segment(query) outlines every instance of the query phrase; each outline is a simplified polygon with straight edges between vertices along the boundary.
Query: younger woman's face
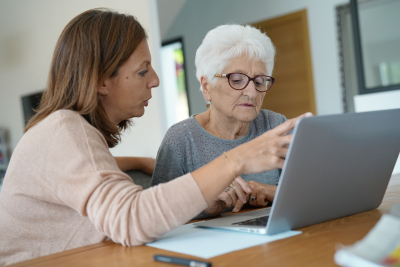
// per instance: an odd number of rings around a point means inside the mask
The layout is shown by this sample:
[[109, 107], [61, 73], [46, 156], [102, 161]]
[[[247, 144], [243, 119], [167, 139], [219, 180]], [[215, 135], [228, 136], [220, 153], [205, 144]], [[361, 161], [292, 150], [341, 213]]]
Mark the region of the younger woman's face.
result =
[[135, 117], [139, 117], [143, 116], [145, 109], [148, 105], [151, 98], [151, 89], [159, 86], [159, 79], [151, 65], [151, 57], [147, 41], [144, 39], [137, 47], [129, 58], [119, 69], [115, 76], [107, 78], [99, 88], [100, 99], [105, 110], [110, 120], [116, 125], [122, 121]]

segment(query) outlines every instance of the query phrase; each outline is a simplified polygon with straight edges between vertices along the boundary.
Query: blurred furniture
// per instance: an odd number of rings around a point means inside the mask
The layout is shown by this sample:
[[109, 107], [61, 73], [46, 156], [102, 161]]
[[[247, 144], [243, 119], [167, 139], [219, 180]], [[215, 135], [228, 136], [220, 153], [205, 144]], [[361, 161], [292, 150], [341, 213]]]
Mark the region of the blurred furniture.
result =
[[266, 33], [271, 39], [276, 47], [277, 51], [274, 68], [272, 75], [275, 79], [273, 87], [267, 92], [262, 104], [262, 108], [274, 111], [284, 115], [288, 118], [292, 118], [309, 111], [316, 115], [316, 106], [314, 93], [313, 76], [309, 41], [308, 26], [307, 10], [305, 9], [299, 11], [274, 18], [251, 24]]
[[36, 113], [36, 111], [39, 107], [40, 102], [43, 94], [43, 92], [39, 92], [37, 93], [26, 95], [21, 97], [22, 104], [24, 117], [25, 126], [26, 126], [28, 122]]
[[[364, 237], [377, 222], [383, 213], [388, 213], [392, 204], [400, 203], [400, 175], [393, 175], [382, 203], [378, 209], [298, 229], [304, 232], [300, 235], [234, 252], [209, 259], [213, 266], [281, 266], [289, 267], [308, 266], [337, 266], [334, 262], [335, 247], [339, 244], [350, 245]], [[99, 243], [19, 263], [11, 266], [69, 266], [73, 265], [102, 267], [103, 266], [173, 266], [153, 261], [153, 254], [160, 254], [195, 259], [199, 258], [145, 246], [129, 247], [124, 247], [111, 241], [107, 241]]]

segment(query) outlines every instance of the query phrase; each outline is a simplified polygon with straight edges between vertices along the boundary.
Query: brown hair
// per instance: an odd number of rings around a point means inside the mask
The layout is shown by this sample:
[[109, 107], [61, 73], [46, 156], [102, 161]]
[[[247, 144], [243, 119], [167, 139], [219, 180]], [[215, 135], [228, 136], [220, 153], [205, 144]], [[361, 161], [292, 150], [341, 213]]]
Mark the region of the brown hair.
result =
[[25, 128], [25, 132], [52, 113], [61, 109], [73, 110], [84, 116], [88, 122], [102, 133], [110, 147], [114, 147], [120, 140], [121, 131], [127, 128], [130, 124], [129, 120], [122, 121], [116, 126], [111, 123], [102, 105], [97, 92], [98, 86], [105, 78], [117, 75], [118, 69], [130, 56], [141, 41], [147, 37], [145, 31], [141, 25], [133, 16], [118, 13], [107, 9], [101, 8], [86, 11], [72, 19], [62, 32], [57, 43], [53, 56], [46, 88], [36, 114], [30, 120]]

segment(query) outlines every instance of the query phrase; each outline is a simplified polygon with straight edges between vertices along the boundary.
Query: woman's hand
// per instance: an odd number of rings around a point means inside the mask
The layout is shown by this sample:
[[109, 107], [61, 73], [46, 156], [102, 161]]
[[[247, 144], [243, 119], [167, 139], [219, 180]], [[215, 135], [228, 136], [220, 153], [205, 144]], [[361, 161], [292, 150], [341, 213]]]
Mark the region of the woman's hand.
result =
[[277, 169], [282, 169], [284, 164], [289, 145], [291, 141], [292, 135], [286, 135], [292, 130], [299, 119], [312, 116], [312, 113], [306, 113], [296, 118], [288, 120], [275, 128], [266, 132], [260, 136], [250, 141], [231, 150], [227, 153], [229, 159], [234, 167], [237, 174], [242, 174], [257, 173]]
[[218, 196], [214, 201], [205, 211], [209, 214], [215, 215], [218, 214], [227, 208], [234, 206], [233, 212], [237, 212], [241, 210], [245, 203], [249, 203], [249, 205], [257, 207], [264, 207], [268, 205], [268, 203], [273, 201], [276, 193], [277, 186], [274, 186], [260, 183], [253, 181], [246, 182], [239, 176], [229, 187], [229, 191], [225, 191]]
[[268, 203], [273, 201], [276, 193], [277, 186], [275, 186], [259, 183], [254, 181], [250, 181], [246, 183], [249, 187], [250, 187], [251, 191], [250, 193], [246, 194], [245, 198], [247, 198], [245, 202], [241, 201], [237, 201], [233, 210], [233, 212], [237, 212], [241, 210], [245, 203], [249, 203], [252, 206], [260, 207], [264, 207], [268, 205]]
[[233, 179], [232, 177], [236, 177], [242, 174], [258, 173], [276, 169], [283, 168], [284, 163], [289, 145], [291, 141], [292, 135], [287, 135], [294, 127], [296, 123], [299, 119], [312, 116], [312, 113], [308, 112], [294, 119], [288, 120], [275, 128], [266, 132], [258, 137], [229, 151], [222, 156], [216, 159], [202, 167], [192, 172], [192, 176], [197, 183], [209, 207], [214, 206], [216, 198]]
[[274, 186], [260, 183], [253, 181], [249, 181], [248, 183], [251, 189], [252, 189], [252, 193], [248, 195], [248, 203], [253, 206], [259, 207], [263, 207], [267, 206], [268, 203], [273, 201], [276, 193], [277, 186]]
[[204, 211], [207, 213], [213, 215], [219, 214], [221, 212], [225, 209], [234, 206], [233, 212], [238, 212], [247, 201], [249, 195], [252, 191], [248, 183], [246, 182], [239, 176], [235, 179], [227, 189], [229, 188], [229, 190], [226, 190], [219, 195], [213, 202], [209, 204], [208, 208]]

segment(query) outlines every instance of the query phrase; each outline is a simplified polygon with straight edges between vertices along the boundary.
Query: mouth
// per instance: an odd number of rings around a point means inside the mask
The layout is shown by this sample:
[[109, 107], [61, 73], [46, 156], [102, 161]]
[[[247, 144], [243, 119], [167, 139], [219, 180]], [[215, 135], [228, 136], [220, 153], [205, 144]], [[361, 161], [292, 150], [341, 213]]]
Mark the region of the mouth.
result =
[[243, 104], [239, 104], [239, 106], [244, 107], [254, 107], [254, 105], [250, 103], [241, 103]]
[[143, 102], [145, 107], [147, 107], [149, 103], [149, 101], [151, 98], [150, 96], [150, 98]]

